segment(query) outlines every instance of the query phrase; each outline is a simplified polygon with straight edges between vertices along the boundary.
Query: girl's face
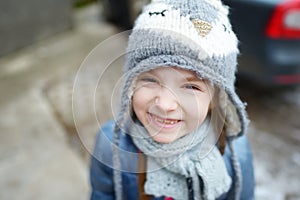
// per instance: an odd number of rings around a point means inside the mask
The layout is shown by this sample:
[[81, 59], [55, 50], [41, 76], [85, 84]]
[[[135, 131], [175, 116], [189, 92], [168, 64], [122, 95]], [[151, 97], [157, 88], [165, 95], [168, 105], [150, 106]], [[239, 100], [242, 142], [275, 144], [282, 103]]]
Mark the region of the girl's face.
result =
[[162, 67], [143, 73], [137, 78], [136, 87], [134, 92], [132, 101], [133, 109], [137, 117], [146, 129], [154, 141], [161, 143], [170, 143], [198, 128], [202, 124], [206, 117], [212, 100], [212, 95], [213, 89], [205, 81], [201, 80], [191, 71], [186, 70], [173, 67]]

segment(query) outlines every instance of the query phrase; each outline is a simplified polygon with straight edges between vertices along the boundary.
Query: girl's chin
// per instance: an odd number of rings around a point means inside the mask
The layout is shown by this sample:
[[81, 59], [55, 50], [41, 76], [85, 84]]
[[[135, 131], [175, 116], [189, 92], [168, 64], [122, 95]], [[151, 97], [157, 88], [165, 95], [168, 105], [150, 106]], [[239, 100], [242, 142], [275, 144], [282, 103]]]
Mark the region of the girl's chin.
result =
[[[181, 137], [185, 135], [186, 135], [186, 130], [182, 129], [184, 127], [179, 127], [171, 129], [159, 129], [150, 125], [151, 126], [146, 127], [146, 131], [147, 130], [149, 135], [150, 135], [152, 139], [158, 143], [167, 144], [167, 143], [171, 143], [175, 141]], [[183, 131], [185, 132], [182, 132]]]
[[177, 140], [180, 137], [176, 137], [176, 135], [172, 135], [161, 133], [156, 133], [155, 135], [151, 135], [151, 137], [154, 141], [158, 143], [165, 144], [171, 143]]
[[171, 143], [175, 141], [177, 139], [169, 138], [156, 137], [152, 137], [153, 140], [158, 143], [165, 144]]

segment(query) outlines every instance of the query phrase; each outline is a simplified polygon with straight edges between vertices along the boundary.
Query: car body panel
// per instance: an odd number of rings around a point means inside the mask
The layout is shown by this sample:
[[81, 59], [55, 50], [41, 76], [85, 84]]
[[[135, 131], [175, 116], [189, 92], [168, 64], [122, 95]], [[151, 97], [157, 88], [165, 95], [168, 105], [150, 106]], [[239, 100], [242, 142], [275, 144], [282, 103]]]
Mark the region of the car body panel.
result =
[[265, 85], [283, 85], [300, 84], [300, 39], [273, 39], [267, 36], [265, 31], [276, 6], [283, 1], [279, 0], [224, 0], [223, 2], [230, 7], [230, 18], [234, 31], [235, 31], [240, 42], [240, 48], [241, 54], [239, 58], [239, 74], [243, 77]]

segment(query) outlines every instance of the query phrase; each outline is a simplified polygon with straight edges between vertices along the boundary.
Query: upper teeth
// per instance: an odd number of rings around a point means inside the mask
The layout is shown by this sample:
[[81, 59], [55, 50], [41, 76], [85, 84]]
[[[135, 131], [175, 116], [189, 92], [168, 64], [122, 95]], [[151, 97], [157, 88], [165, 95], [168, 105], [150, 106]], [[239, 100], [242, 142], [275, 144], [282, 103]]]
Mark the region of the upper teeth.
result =
[[178, 120], [166, 119], [164, 119], [154, 116], [154, 119], [159, 122], [161, 123], [168, 124], [174, 124], [178, 122]]

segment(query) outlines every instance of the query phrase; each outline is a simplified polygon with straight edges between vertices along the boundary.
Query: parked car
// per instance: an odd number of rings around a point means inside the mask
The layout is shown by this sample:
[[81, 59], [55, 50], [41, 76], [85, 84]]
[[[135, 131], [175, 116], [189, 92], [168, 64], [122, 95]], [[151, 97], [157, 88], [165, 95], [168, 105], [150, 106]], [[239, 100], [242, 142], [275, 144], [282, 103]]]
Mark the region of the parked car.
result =
[[239, 61], [239, 75], [266, 85], [288, 85], [300, 83], [300, 0], [223, 0], [224, 3], [230, 6], [230, 18], [234, 29], [240, 41], [240, 45], [241, 55]]
[[[224, 3], [230, 7], [230, 19], [234, 29], [240, 41], [240, 46], [241, 54], [239, 58], [239, 64], [238, 75], [243, 78], [265, 85], [295, 85], [300, 84], [300, 0], [223, 0]], [[147, 2], [147, 0], [109, 0], [110, 7], [116, 8], [118, 2], [122, 2], [127, 4], [127, 10], [121, 9], [124, 14], [117, 13], [118, 9], [111, 10], [119, 23], [130, 16], [130, 20], [127, 24], [126, 28], [132, 27], [132, 20], [136, 15], [136, 9], [134, 16], [132, 13], [137, 2]]]

